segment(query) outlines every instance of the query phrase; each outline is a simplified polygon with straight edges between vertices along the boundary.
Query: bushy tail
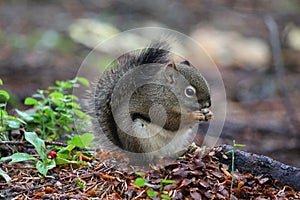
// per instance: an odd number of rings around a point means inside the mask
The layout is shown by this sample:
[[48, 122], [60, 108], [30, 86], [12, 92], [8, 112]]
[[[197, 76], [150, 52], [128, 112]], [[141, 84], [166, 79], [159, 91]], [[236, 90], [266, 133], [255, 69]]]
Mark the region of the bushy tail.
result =
[[125, 73], [129, 70], [136, 67], [144, 64], [157, 63], [161, 64], [168, 63], [170, 58], [170, 47], [168, 43], [164, 42], [157, 42], [150, 44], [149, 47], [126, 54], [117, 59], [117, 68], [121, 68], [118, 70], [123, 71], [125, 71]]
[[165, 42], [155, 42], [150, 45], [146, 48], [129, 53], [122, 56], [117, 59], [115, 65], [112, 69], [105, 72], [103, 74], [98, 81], [94, 95], [94, 107], [91, 109], [95, 109], [95, 116], [98, 120], [99, 126], [96, 130], [100, 130], [108, 137], [110, 141], [117, 145], [121, 147], [117, 132], [117, 126], [114, 121], [113, 116], [110, 105], [112, 92], [115, 86], [118, 82], [120, 78], [124, 76], [128, 71], [133, 69], [141, 65], [153, 63], [163, 64], [169, 62], [170, 58], [170, 46]]

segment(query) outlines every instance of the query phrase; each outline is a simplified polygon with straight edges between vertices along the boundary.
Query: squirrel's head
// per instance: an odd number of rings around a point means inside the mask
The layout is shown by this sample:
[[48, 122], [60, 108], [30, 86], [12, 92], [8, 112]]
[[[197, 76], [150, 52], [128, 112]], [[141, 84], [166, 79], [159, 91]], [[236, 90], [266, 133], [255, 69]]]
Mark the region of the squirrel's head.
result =
[[169, 68], [173, 69], [171, 73], [165, 72], [168, 74], [170, 81], [172, 77], [172, 83], [176, 89], [177, 95], [181, 99], [182, 109], [188, 112], [193, 111], [209, 108], [211, 105], [211, 101], [209, 88], [208, 84], [206, 80], [199, 71], [199, 70], [192, 66], [188, 61], [186, 61], [179, 63], [170, 63], [167, 65], [166, 72]]
[[[159, 105], [164, 109], [167, 116], [164, 128], [172, 130], [177, 130], [182, 122], [183, 118], [189, 124], [196, 124], [198, 117], [201, 122], [201, 117], [194, 115], [194, 112], [200, 112], [204, 109], [210, 107], [211, 103], [209, 88], [207, 81], [195, 67], [191, 66], [188, 60], [180, 63], [176, 63], [172, 62], [167, 64], [150, 65], [146, 66], [149, 71], [152, 69], [157, 71], [155, 76], [153, 76], [155, 80], [138, 88], [133, 94], [130, 101], [130, 111], [133, 118], [140, 117], [148, 121], [152, 121], [150, 111], [154, 105]], [[162, 116], [160, 116], [162, 112], [158, 111], [151, 115], [160, 120]], [[204, 117], [203, 121], [211, 118]]]

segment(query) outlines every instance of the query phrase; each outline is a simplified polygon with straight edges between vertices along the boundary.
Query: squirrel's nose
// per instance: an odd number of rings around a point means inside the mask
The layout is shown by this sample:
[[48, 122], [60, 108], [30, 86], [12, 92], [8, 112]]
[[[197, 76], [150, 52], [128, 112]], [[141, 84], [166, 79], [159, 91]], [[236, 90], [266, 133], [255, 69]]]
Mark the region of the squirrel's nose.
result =
[[200, 106], [201, 109], [205, 108], [209, 108], [211, 105], [211, 101], [210, 100], [208, 101], [198, 100], [198, 102]]

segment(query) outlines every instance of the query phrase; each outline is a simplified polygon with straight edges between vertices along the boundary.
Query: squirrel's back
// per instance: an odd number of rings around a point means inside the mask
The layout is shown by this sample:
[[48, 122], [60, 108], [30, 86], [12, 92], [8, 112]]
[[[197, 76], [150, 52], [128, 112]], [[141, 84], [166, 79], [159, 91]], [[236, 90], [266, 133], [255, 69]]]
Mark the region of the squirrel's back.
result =
[[94, 98], [95, 111], [96, 117], [100, 126], [100, 131], [104, 133], [108, 139], [116, 145], [122, 148], [123, 147], [122, 143], [119, 138], [117, 132], [117, 126], [114, 119], [110, 103], [111, 103], [111, 96], [116, 85], [121, 78], [129, 71], [141, 65], [154, 63], [161, 64], [167, 64], [170, 60], [169, 56], [170, 54], [169, 49], [169, 45], [164, 42], [158, 42], [152, 44], [148, 47], [141, 50], [137, 50], [127, 54], [123, 55], [116, 60], [110, 70], [106, 71], [102, 74], [100, 78], [97, 82], [96, 89], [94, 94]]

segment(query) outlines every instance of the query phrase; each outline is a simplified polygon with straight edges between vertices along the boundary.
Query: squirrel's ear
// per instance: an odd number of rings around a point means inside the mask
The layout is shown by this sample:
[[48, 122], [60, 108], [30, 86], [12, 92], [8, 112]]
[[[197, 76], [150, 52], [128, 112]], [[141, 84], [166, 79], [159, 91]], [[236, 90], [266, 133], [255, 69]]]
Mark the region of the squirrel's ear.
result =
[[176, 64], [175, 65], [174, 61], [171, 62], [166, 65], [166, 67], [170, 67], [174, 70], [178, 71]]
[[164, 67], [164, 75], [168, 82], [172, 84], [175, 82], [175, 71], [178, 71], [176, 64], [173, 62], [169, 63]]
[[190, 62], [187, 60], [186, 60], [179, 63], [186, 65], [191, 66]]

